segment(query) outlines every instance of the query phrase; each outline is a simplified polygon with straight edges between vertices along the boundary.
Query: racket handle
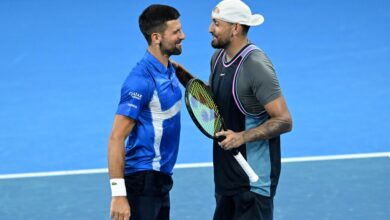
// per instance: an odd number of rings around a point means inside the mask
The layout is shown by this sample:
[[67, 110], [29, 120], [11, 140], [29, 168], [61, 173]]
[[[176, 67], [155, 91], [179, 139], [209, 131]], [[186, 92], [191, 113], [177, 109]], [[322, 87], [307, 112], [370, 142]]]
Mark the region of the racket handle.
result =
[[217, 141], [220, 142], [222, 142], [225, 138], [226, 140], [226, 136], [220, 136], [216, 137]]
[[258, 181], [259, 177], [257, 175], [244, 158], [240, 152], [237, 152], [239, 153], [233, 155], [234, 157], [243, 169], [246, 174], [248, 175], [250, 182], [254, 182]]

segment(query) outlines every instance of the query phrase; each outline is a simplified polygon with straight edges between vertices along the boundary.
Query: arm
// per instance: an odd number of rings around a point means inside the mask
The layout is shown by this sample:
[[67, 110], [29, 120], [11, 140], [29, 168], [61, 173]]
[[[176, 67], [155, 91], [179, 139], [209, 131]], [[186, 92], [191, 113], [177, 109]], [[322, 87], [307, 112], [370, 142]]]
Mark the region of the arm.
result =
[[172, 60], [170, 60], [170, 61], [175, 69], [176, 71], [176, 75], [180, 82], [185, 88], [187, 84], [189, 80], [190, 80], [195, 77], [194, 76], [190, 74], [188, 70], [186, 70], [183, 66]]
[[[120, 115], [116, 115], [114, 121], [112, 130], [109, 138], [108, 145], [108, 159], [109, 175], [110, 179], [117, 178], [124, 179], [124, 165], [125, 157], [124, 146], [124, 142], [127, 137], [135, 125], [135, 121], [126, 116]], [[110, 217], [114, 219], [130, 219], [130, 207], [126, 196], [113, 196], [111, 203]]]
[[238, 147], [245, 143], [260, 140], [265, 140], [270, 139], [284, 133], [288, 132], [292, 130], [292, 121], [291, 116], [288, 110], [284, 97], [280, 96], [274, 100], [264, 106], [270, 117], [267, 121], [257, 127], [251, 129], [246, 131], [240, 132], [234, 132], [230, 130], [218, 132], [216, 136], [226, 136], [226, 139], [220, 143], [221, 147], [225, 149], [230, 149]]
[[265, 106], [266, 112], [270, 115], [270, 119], [261, 125], [255, 128], [243, 132], [243, 136], [244, 142], [250, 142], [258, 140], [263, 140], [270, 139], [292, 130], [292, 121], [291, 116], [288, 110], [284, 97], [280, 95], [280, 97], [269, 103]]

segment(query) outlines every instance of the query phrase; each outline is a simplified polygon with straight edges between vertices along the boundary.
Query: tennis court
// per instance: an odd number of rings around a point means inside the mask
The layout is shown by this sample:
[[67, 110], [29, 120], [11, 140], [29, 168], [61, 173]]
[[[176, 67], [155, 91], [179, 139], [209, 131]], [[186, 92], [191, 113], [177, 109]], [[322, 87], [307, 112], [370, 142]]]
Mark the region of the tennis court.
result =
[[[0, 220], [29, 219], [109, 219], [110, 195], [107, 172], [107, 141], [120, 93], [120, 86], [132, 67], [145, 52], [146, 44], [138, 28], [137, 19], [142, 10], [154, 1], [54, 0], [0, 0], [0, 7], [0, 153]], [[294, 130], [282, 137], [282, 150], [283, 162], [281, 178], [275, 201], [275, 220], [304, 219], [312, 220], [323, 219], [390, 219], [390, 139], [387, 134], [390, 129], [390, 13], [390, 2], [384, 0], [326, 1], [315, 2], [306, 0], [288, 1], [262, 1], [246, 0], [253, 10], [264, 15], [266, 23], [249, 31], [250, 40], [263, 49], [272, 60], [294, 121]], [[183, 107], [181, 139], [178, 164], [174, 174], [174, 186], [171, 196], [173, 220], [211, 220], [214, 208], [211, 142], [199, 132]], [[181, 20], [186, 37], [182, 55], [173, 57], [201, 79], [208, 80], [210, 58], [213, 52], [208, 28], [212, 8], [219, 2], [202, 0], [195, 2], [161, 0], [157, 3], [173, 5], [181, 12]]]

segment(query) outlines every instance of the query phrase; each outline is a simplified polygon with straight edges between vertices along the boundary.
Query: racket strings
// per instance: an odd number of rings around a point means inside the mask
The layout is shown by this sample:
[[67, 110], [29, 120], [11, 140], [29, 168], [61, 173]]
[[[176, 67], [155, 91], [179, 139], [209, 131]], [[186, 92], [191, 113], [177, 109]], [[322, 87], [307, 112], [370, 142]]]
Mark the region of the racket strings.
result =
[[222, 126], [222, 119], [217, 107], [212, 97], [206, 88], [201, 84], [195, 82], [188, 88], [191, 96], [190, 101], [191, 108], [195, 117], [204, 130], [212, 136], [215, 136], [216, 132], [221, 130]]

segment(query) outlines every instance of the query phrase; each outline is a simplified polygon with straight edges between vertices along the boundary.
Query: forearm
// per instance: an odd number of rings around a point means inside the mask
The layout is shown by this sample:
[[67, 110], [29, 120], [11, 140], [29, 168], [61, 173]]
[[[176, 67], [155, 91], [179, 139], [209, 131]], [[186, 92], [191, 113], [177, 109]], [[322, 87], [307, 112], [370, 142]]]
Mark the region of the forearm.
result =
[[108, 147], [108, 154], [109, 172], [110, 184], [112, 195], [111, 205], [110, 212], [110, 218], [113, 219], [123, 219], [129, 219], [131, 211], [129, 203], [126, 194], [126, 187], [124, 181], [124, 156], [125, 158], [124, 149], [124, 140], [120, 140], [110, 137]]
[[116, 115], [114, 121], [113, 126], [108, 142], [108, 164], [110, 179], [115, 178], [123, 178], [124, 174], [125, 152], [124, 142], [128, 136], [135, 125], [135, 121], [128, 117], [121, 115]]
[[184, 87], [187, 85], [188, 81], [195, 77], [193, 75], [189, 73], [189, 71], [185, 69], [182, 65], [178, 64], [175, 66], [176, 70], [176, 75], [180, 82]]
[[124, 164], [125, 158], [124, 145], [124, 141], [119, 140], [112, 138], [109, 139], [108, 156], [108, 161], [109, 175], [110, 179], [117, 178], [123, 178], [124, 176]]
[[292, 127], [292, 125], [291, 120], [282, 118], [271, 118], [261, 125], [257, 127], [243, 132], [243, 136], [244, 142], [250, 142], [260, 140], [267, 140], [280, 135], [287, 132], [291, 131]]

